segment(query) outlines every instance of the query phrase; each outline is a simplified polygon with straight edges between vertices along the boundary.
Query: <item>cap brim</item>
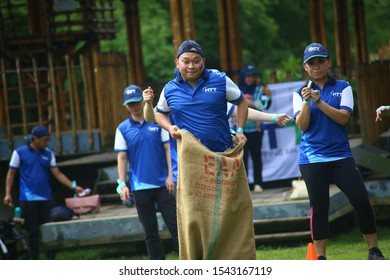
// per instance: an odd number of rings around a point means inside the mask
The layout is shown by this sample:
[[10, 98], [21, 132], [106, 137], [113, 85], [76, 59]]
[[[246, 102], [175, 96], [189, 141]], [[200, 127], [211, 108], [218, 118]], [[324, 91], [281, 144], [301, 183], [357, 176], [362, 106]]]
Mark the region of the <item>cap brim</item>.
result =
[[330, 56], [324, 55], [312, 55], [314, 56], [310, 56], [310, 57], [303, 61], [303, 63], [305, 63], [311, 59], [316, 57], [320, 57], [327, 58]]
[[127, 105], [129, 103], [136, 103], [142, 101], [143, 97], [142, 97], [138, 99], [133, 99], [125, 101], [123, 104], [123, 105]]

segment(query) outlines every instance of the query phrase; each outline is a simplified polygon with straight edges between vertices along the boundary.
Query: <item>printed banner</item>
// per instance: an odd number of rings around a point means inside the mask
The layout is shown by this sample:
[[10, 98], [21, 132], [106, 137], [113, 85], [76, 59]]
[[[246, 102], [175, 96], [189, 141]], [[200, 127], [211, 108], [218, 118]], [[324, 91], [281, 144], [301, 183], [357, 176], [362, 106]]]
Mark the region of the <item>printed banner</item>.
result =
[[[264, 182], [295, 178], [300, 176], [298, 165], [300, 135], [300, 131], [293, 120], [284, 127], [280, 127], [273, 123], [264, 123], [264, 130], [261, 154], [263, 165], [262, 176]], [[293, 118], [292, 92], [305, 83], [302, 81], [297, 81], [295, 82], [291, 82], [272, 84], [268, 84], [272, 92], [272, 102], [270, 108], [264, 112], [273, 113], [286, 113]], [[251, 160], [249, 160], [248, 167], [248, 181], [253, 183], [252, 168]]]

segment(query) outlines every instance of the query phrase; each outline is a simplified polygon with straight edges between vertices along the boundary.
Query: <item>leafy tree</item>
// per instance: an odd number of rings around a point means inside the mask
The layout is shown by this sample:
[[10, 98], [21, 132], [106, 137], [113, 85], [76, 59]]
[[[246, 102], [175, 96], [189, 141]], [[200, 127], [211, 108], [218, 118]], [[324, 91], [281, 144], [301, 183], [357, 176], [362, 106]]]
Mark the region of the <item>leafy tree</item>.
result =
[[[267, 82], [271, 72], [277, 70], [279, 81], [285, 81], [286, 77], [285, 73], [290, 72], [293, 80], [302, 79], [302, 55], [304, 47], [311, 41], [310, 34], [309, 0], [239, 0], [239, 18], [243, 63], [253, 63], [263, 74], [263, 80]], [[143, 57], [148, 81], [152, 83], [163, 83], [172, 78], [174, 66], [175, 50], [173, 50], [169, 0], [141, 0], [139, 4]], [[215, 0], [192, 0], [195, 29], [195, 39], [203, 46], [207, 59], [206, 65], [210, 68], [220, 68], [219, 37], [217, 5]], [[377, 48], [389, 43], [390, 35], [390, 30], [382, 27], [390, 25], [390, 19], [387, 15], [390, 8], [390, 0], [365, 0], [365, 8], [368, 50], [372, 59], [376, 59]], [[118, 32], [115, 40], [102, 42], [102, 50], [111, 51], [127, 52], [126, 25], [123, 10], [123, 4], [121, 0], [114, 0]], [[335, 51], [333, 0], [324, 0], [324, 5], [327, 48], [332, 58], [336, 58]], [[351, 54], [354, 55], [354, 37], [352, 10], [353, 6], [348, 4]]]

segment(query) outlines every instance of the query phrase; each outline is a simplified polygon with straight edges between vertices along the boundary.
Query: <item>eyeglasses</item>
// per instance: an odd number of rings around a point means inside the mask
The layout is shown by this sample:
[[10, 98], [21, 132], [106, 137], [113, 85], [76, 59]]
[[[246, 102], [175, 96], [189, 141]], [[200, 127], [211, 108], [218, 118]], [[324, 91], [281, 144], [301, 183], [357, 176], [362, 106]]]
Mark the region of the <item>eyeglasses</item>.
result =
[[323, 64], [328, 60], [324, 58], [319, 58], [321, 59], [312, 59], [307, 62], [306, 63], [310, 66], [312, 66], [318, 64]]

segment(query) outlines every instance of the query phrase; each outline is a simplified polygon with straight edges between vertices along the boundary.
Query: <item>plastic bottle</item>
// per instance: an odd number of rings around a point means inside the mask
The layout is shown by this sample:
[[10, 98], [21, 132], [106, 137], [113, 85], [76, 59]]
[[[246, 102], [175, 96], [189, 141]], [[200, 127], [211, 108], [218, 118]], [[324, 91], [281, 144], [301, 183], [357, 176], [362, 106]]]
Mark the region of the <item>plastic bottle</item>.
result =
[[14, 212], [14, 216], [18, 218], [21, 218], [22, 214], [22, 211], [20, 207], [15, 207]]

